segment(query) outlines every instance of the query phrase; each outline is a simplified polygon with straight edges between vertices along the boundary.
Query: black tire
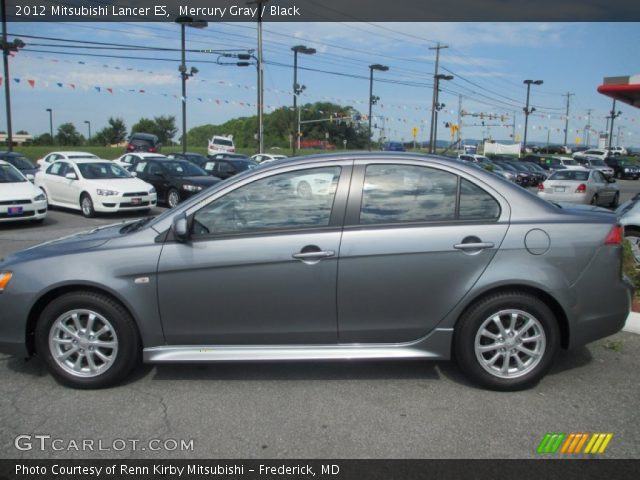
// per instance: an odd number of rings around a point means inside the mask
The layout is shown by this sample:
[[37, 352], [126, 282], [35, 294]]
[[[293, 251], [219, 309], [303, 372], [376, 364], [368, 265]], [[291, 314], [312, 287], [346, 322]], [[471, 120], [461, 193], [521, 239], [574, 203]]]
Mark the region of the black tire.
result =
[[177, 189], [173, 188], [171, 188], [167, 191], [166, 202], [169, 208], [175, 208], [179, 203], [181, 199], [180, 194]]
[[[537, 383], [544, 377], [551, 367], [560, 345], [560, 334], [557, 320], [548, 306], [536, 297], [519, 291], [510, 291], [490, 295], [479, 300], [466, 310], [457, 323], [454, 338], [454, 355], [462, 371], [474, 382], [489, 389], [503, 391], [515, 391], [529, 388]], [[505, 320], [510, 321], [513, 311], [522, 312], [517, 314], [513, 331], [508, 324], [503, 332], [507, 338], [501, 342], [497, 337], [493, 343], [481, 343], [489, 337], [479, 335], [480, 329], [484, 332], [491, 329], [493, 319], [498, 317], [501, 324]], [[539, 350], [540, 355], [531, 357], [518, 349], [521, 348]], [[503, 357], [492, 365], [485, 365], [493, 360], [493, 354]], [[515, 354], [523, 364], [523, 368], [518, 372], [519, 366], [516, 362]], [[507, 363], [507, 372], [503, 374], [497, 370]], [[534, 324], [525, 330], [525, 324], [533, 318]], [[539, 342], [525, 340], [539, 336]], [[478, 351], [486, 347], [491, 350], [484, 352]], [[524, 342], [518, 343], [518, 338], [525, 338]], [[506, 348], [493, 348], [495, 344]], [[518, 333], [518, 325], [523, 333]], [[515, 371], [511, 372], [512, 364]], [[523, 336], [533, 333], [533, 336]], [[508, 334], [516, 331], [515, 335]], [[506, 352], [508, 356], [504, 362]]]
[[[51, 374], [61, 383], [70, 387], [82, 389], [93, 389], [109, 387], [121, 382], [139, 362], [141, 351], [139, 335], [133, 320], [129, 313], [118, 303], [106, 296], [98, 293], [82, 291], [63, 294], [47, 305], [40, 315], [35, 332], [36, 352], [44, 361]], [[56, 340], [65, 341], [70, 350], [75, 348], [76, 353], [67, 356], [70, 361], [84, 356], [78, 366], [89, 368], [88, 356], [101, 363], [97, 350], [91, 354], [82, 352], [94, 349], [91, 342], [112, 342], [117, 346], [111, 349], [98, 346], [95, 350], [102, 349], [101, 353], [112, 359], [109, 363], [105, 362], [101, 366], [105, 370], [86, 377], [92, 372], [71, 373], [71, 365], [61, 366], [59, 360], [54, 359]], [[61, 331], [58, 326], [61, 319], [70, 318], [73, 311], [81, 312], [78, 317], [81, 326], [84, 317], [89, 318], [88, 311], [99, 317], [92, 323], [98, 330], [105, 325], [99, 318], [105, 319], [111, 328], [107, 332], [92, 339], [88, 321], [84, 325], [87, 329], [75, 329], [76, 335], [62, 338], [53, 334]], [[73, 338], [76, 345], [69, 345]]]
[[590, 203], [592, 205], [598, 206], [598, 194], [594, 195]]
[[86, 193], [83, 193], [80, 198], [80, 206], [82, 214], [87, 218], [94, 218], [96, 214], [94, 207], [93, 202], [90, 195]]
[[612, 201], [609, 206], [611, 208], [616, 208], [619, 204], [619, 192], [616, 192]]

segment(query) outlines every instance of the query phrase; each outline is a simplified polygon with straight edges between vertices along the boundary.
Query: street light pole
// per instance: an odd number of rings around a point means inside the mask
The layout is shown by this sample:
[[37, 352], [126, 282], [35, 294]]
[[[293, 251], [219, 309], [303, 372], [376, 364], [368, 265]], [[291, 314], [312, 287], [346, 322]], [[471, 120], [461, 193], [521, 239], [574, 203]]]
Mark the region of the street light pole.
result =
[[298, 85], [297, 76], [297, 57], [299, 53], [310, 55], [317, 53], [314, 48], [310, 48], [303, 45], [298, 45], [291, 48], [294, 53], [294, 65], [293, 88], [293, 115], [292, 130], [297, 130], [292, 134], [292, 156], [296, 156], [296, 148], [299, 141], [299, 137], [300, 133], [296, 127], [296, 117], [299, 115], [297, 103], [297, 99], [299, 94], [307, 88], [303, 85]]
[[372, 129], [372, 107], [379, 99], [379, 97], [374, 97], [373, 92], [373, 70], [382, 71], [388, 71], [389, 67], [384, 65], [378, 64], [373, 64], [369, 66], [370, 71], [369, 100], [368, 128], [368, 150], [371, 151]]
[[271, 0], [256, 0], [247, 2], [247, 5], [256, 5], [258, 9], [257, 18], [257, 60], [256, 58], [257, 66], [257, 136], [256, 141], [258, 153], [263, 153], [264, 149], [264, 130], [263, 126], [264, 98], [263, 69], [262, 30], [262, 13], [263, 5]]
[[46, 110], [49, 114], [50, 126], [50, 134], [52, 146], [54, 144], [53, 133], [53, 127], [52, 114], [52, 110], [51, 108], [47, 108]]
[[192, 67], [190, 73], [187, 73], [186, 60], [186, 26], [189, 26], [193, 28], [205, 28], [208, 24], [208, 22], [201, 20], [194, 20], [193, 18], [186, 16], [176, 18], [175, 22], [179, 24], [181, 28], [181, 63], [178, 69], [181, 75], [181, 83], [182, 119], [182, 152], [185, 153], [187, 148], [187, 133], [186, 110], [186, 80], [197, 73], [199, 71], [194, 67]]
[[533, 107], [529, 110], [530, 92], [530, 88], [532, 84], [539, 85], [543, 84], [542, 80], [526, 80], [522, 82], [527, 85], [526, 105], [524, 109], [525, 119], [524, 131], [523, 148], [526, 153], [527, 138], [528, 122], [528, 117], [531, 113], [535, 111], [535, 108]]
[[91, 122], [87, 120], [85, 120], [84, 123], [88, 125], [88, 143], [90, 143], [91, 139]]

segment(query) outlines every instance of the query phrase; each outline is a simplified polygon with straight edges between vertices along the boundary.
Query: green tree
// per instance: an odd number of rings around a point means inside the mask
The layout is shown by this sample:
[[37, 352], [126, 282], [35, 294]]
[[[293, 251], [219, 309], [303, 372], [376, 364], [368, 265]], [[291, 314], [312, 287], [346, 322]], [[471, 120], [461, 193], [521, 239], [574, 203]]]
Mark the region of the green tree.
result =
[[175, 116], [160, 116], [153, 119], [154, 120], [142, 117], [137, 123], [132, 126], [132, 133], [148, 133], [156, 135], [161, 143], [167, 145], [172, 143], [173, 138], [176, 134], [178, 130], [175, 122], [176, 122]]
[[45, 133], [38, 136], [34, 137], [33, 141], [33, 145], [44, 146], [48, 146], [53, 145], [52, 137], [49, 133]]
[[108, 125], [94, 134], [91, 140], [92, 144], [105, 145], [109, 145], [121, 143], [127, 137], [127, 129], [123, 119], [110, 117], [108, 121]]
[[73, 123], [68, 122], [68, 123], [61, 124], [58, 128], [57, 133], [55, 138], [57, 144], [67, 146], [75, 146], [80, 145], [84, 142], [84, 138], [76, 129]]

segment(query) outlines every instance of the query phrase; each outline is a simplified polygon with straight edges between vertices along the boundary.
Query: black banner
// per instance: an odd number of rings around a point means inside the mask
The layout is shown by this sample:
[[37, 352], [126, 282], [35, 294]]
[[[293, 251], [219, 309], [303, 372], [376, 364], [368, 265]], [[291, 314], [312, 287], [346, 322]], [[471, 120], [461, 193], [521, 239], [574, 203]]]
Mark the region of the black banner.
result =
[[577, 479], [584, 480], [617, 480], [636, 479], [640, 470], [640, 462], [635, 460], [566, 459], [562, 460], [322, 460], [113, 460], [0, 460], [0, 478], [9, 480], [62, 479], [86, 480], [101, 479], [105, 480], [129, 478], [139, 480], [190, 480], [207, 478], [245, 480], [289, 479], [294, 480], [310, 479], [323, 480], [400, 480], [409, 479], [466, 480], [491, 480], [502, 479], [525, 480]]
[[507, 21], [609, 21], [632, 22], [640, 20], [640, 2], [625, 0], [506, 0], [458, 0], [454, 3], [427, 0], [283, 0], [83, 0], [3, 0], [6, 4], [8, 20], [33, 22], [50, 21], [60, 22], [65, 21], [129, 21], [174, 22], [177, 18], [186, 16], [210, 22], [242, 22], [255, 21], [259, 18], [266, 22], [352, 22], [375, 21], [380, 22]]

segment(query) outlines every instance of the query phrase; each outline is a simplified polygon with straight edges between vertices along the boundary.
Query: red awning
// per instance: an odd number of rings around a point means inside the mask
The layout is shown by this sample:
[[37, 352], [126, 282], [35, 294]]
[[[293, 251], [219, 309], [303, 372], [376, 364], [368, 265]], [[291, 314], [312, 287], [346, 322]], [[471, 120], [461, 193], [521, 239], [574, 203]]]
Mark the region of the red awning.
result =
[[640, 108], [640, 75], [636, 75], [631, 77], [610, 77], [604, 79], [604, 83], [597, 88], [598, 92], [617, 100], [639, 108]]

